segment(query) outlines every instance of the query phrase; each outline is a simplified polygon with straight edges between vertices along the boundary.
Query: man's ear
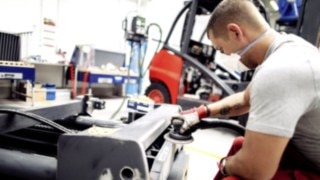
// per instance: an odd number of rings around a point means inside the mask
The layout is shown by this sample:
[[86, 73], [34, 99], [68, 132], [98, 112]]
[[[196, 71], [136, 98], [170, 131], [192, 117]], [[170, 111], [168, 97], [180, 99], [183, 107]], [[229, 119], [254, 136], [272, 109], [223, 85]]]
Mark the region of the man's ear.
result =
[[227, 30], [230, 38], [231, 37], [235, 39], [242, 39], [243, 35], [243, 33], [241, 29], [237, 24], [233, 23], [229, 23], [228, 25], [227, 23]]

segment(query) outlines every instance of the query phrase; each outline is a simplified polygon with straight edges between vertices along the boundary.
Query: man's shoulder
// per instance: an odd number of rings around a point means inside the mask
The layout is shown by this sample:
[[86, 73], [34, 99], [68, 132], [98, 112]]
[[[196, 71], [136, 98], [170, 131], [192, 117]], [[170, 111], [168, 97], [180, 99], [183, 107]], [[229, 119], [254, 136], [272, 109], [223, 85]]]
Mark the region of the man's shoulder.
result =
[[282, 78], [286, 78], [286, 76], [291, 76], [292, 72], [293, 69], [289, 66], [291, 65], [278, 61], [280, 60], [269, 59], [271, 60], [267, 62], [258, 67], [255, 72], [253, 79], [254, 81], [258, 80], [267, 81], [272, 81], [276, 82], [280, 79]]

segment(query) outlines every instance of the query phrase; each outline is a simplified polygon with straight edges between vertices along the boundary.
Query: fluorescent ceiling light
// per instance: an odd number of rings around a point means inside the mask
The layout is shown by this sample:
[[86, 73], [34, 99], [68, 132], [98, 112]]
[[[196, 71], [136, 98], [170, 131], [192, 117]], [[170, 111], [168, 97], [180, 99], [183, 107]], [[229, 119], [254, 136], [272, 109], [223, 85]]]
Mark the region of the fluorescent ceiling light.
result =
[[274, 0], [272, 0], [269, 2], [274, 11], [278, 11], [279, 9], [277, 2]]

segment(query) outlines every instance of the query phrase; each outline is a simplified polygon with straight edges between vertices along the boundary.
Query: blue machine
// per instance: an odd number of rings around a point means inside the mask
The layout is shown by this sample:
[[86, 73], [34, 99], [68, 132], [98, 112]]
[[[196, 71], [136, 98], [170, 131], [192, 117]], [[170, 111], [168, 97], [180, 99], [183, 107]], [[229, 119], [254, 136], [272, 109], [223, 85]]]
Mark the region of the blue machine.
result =
[[125, 90], [126, 95], [134, 95], [141, 94], [142, 85], [143, 71], [144, 62], [143, 61], [146, 52], [147, 46], [147, 38], [145, 28], [145, 18], [137, 15], [132, 18], [131, 27], [131, 29], [129, 28], [127, 23], [128, 19], [126, 18], [124, 21], [123, 28], [125, 32], [125, 37], [130, 47], [130, 55], [129, 53], [130, 58], [129, 62], [126, 62], [126, 67], [133, 72], [139, 76], [138, 81], [137, 83], [130, 83], [130, 82], [126, 84]]
[[292, 1], [284, 0], [278, 0], [279, 12], [280, 16], [279, 18], [276, 22], [277, 28], [275, 29], [279, 30], [280, 26], [285, 26], [294, 27], [296, 26], [298, 21], [300, 8], [302, 3], [302, 0], [297, 0], [290, 2]]
[[[137, 84], [138, 80], [138, 77], [134, 76], [127, 77], [126, 75], [118, 75], [103, 73], [99, 73], [89, 72], [88, 77], [89, 89], [91, 86], [91, 84], [97, 84], [105, 83], [112, 84], [121, 84], [129, 82], [133, 84]], [[83, 81], [86, 71], [78, 71], [77, 76], [78, 74], [77, 80], [79, 81]]]
[[[135, 42], [129, 41], [130, 46], [131, 48], [131, 52], [130, 61], [128, 65], [128, 70], [130, 70], [134, 72], [135, 74], [139, 74], [139, 68], [140, 50], [140, 44], [139, 42]], [[126, 84], [126, 94], [131, 95], [138, 94], [138, 83], [130, 83], [130, 82]]]

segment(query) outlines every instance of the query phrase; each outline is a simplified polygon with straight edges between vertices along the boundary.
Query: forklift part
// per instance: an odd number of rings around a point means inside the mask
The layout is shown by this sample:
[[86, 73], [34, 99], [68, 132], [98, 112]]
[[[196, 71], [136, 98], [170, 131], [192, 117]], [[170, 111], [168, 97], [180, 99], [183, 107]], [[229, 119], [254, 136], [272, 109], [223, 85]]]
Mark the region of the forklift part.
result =
[[158, 82], [153, 82], [146, 90], [145, 94], [152, 99], [153, 99], [155, 103], [171, 103], [171, 98], [167, 88], [166, 87], [166, 86]]
[[[179, 84], [183, 65], [183, 61], [181, 57], [175, 55], [164, 49], [158, 52], [153, 58], [150, 65], [149, 76], [151, 80], [151, 84], [156, 83], [160, 83], [158, 84], [165, 83], [167, 87], [162, 88], [162, 92], [164, 96], [163, 100], [170, 100], [172, 101], [166, 102], [167, 101], [159, 102], [160, 103], [171, 103], [175, 104], [176, 102], [176, 98], [178, 95]], [[166, 90], [168, 87], [169, 96], [166, 95]], [[148, 92], [147, 96], [148, 95], [150, 95], [150, 88]], [[161, 86], [159, 85], [152, 85], [155, 86]], [[170, 99], [166, 98], [170, 97]]]
[[296, 34], [301, 37], [305, 39], [311, 43], [319, 48], [320, 46], [320, 24], [319, 11], [320, 1], [316, 0], [303, 0], [300, 12], [298, 21], [298, 25], [296, 29]]

